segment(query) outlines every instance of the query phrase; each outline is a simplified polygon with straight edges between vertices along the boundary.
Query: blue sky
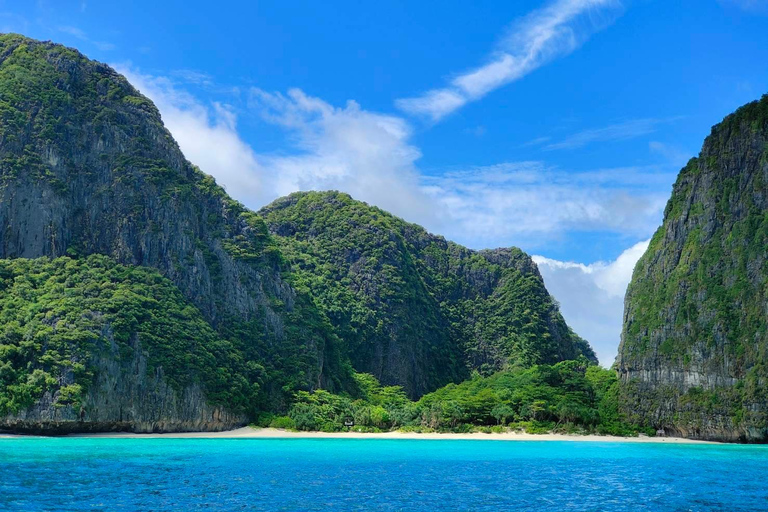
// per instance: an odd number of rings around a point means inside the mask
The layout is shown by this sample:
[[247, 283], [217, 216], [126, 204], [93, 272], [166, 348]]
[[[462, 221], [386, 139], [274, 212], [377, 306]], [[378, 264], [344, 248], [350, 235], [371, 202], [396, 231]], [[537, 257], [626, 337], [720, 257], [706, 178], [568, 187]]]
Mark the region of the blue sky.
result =
[[677, 171], [700, 147], [711, 126], [734, 109], [768, 91], [768, 0], [616, 0], [367, 2], [185, 2], [0, 1], [0, 30], [61, 42], [116, 67], [156, 103], [187, 157], [226, 186], [231, 194], [255, 209], [295, 189], [340, 189], [473, 248], [516, 245], [535, 255], [550, 291], [560, 300], [565, 318], [596, 347], [603, 363], [610, 365], [618, 340], [623, 292], [634, 264], [658, 224]]

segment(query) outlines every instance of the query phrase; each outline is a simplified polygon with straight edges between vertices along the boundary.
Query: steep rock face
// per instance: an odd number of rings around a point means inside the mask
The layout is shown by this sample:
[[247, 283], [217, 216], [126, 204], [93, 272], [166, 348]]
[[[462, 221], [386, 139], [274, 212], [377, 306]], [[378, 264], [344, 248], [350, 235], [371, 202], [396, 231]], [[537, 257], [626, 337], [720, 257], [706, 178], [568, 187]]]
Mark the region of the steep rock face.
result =
[[229, 198], [214, 180], [187, 162], [162, 122], [155, 106], [110, 68], [67, 48], [14, 35], [0, 35], [0, 428], [52, 432], [111, 430], [156, 431], [222, 429], [253, 419], [261, 411], [284, 411], [295, 390], [323, 389], [355, 393], [352, 369], [371, 372], [388, 384], [403, 384], [412, 398], [464, 377], [473, 369], [486, 373], [510, 366], [552, 363], [584, 354], [594, 359], [590, 346], [567, 328], [531, 259], [517, 249], [473, 252], [341, 194], [297, 194], [265, 208], [274, 237], [262, 217]]
[[219, 335], [171, 282], [154, 269], [120, 265], [102, 254], [78, 258], [0, 260], [0, 429], [63, 432], [70, 430], [132, 430], [137, 431], [216, 430], [244, 423], [252, 413], [265, 368], [244, 359], [236, 346]]
[[[130, 357], [120, 354], [115, 342], [107, 338], [107, 343], [98, 347], [88, 365], [98, 369], [95, 379], [74, 407], [60, 402], [61, 393], [55, 388], [48, 389], [31, 407], [0, 417], [0, 430], [38, 434], [63, 434], [81, 432], [113, 432], [127, 431], [139, 433], [149, 433], [229, 430], [246, 424], [248, 417], [242, 413], [234, 413], [221, 405], [212, 405], [199, 384], [192, 384], [177, 390], [166, 381], [162, 368], [148, 371], [146, 355], [138, 343], [133, 346]], [[63, 378], [61, 384], [74, 383], [72, 374]]]
[[228, 197], [214, 181], [186, 161], [152, 104], [110, 67], [90, 60], [68, 48], [15, 35], [1, 35], [0, 40], [0, 258], [29, 258], [105, 254], [124, 264], [154, 267], [171, 280], [224, 338], [234, 341], [242, 357], [265, 367], [258, 403], [260, 407], [279, 407], [291, 393], [285, 389], [342, 388], [349, 374], [333, 344], [335, 338], [309, 298], [297, 293], [284, 279], [283, 261], [262, 220]]
[[596, 359], [590, 347], [567, 327], [531, 258], [516, 248], [475, 252], [428, 233], [424, 229], [337, 192], [295, 193], [276, 201], [260, 211], [292, 266], [296, 281], [311, 291], [319, 308], [325, 312], [348, 347], [353, 366], [359, 371], [372, 373], [385, 384], [402, 384], [411, 398], [467, 376], [472, 369], [486, 374], [513, 365], [549, 364], [583, 355]]
[[[0, 226], [0, 258], [29, 258], [97, 253], [110, 255], [122, 263], [157, 267], [193, 299], [214, 324], [222, 320], [229, 311], [250, 319], [265, 301], [265, 288], [291, 302], [290, 292], [267, 262], [259, 261], [268, 242], [259, 218], [246, 216], [244, 209], [224, 196], [212, 180], [195, 169], [185, 159], [163, 125], [155, 107], [118, 74], [105, 65], [91, 61], [74, 51], [60, 46], [12, 36], [0, 38], [0, 79], [3, 105], [0, 132]], [[253, 264], [245, 264], [228, 253], [228, 248], [239, 243], [253, 245]], [[279, 320], [274, 317], [273, 330], [280, 330]]]
[[768, 95], [745, 106], [713, 128], [698, 158], [693, 158], [680, 173], [665, 211], [663, 226], [655, 234], [645, 255], [639, 260], [626, 295], [623, 334], [617, 364], [623, 384], [624, 411], [636, 422], [645, 422], [688, 437], [737, 441], [765, 441], [768, 437], [768, 296], [768, 266]]

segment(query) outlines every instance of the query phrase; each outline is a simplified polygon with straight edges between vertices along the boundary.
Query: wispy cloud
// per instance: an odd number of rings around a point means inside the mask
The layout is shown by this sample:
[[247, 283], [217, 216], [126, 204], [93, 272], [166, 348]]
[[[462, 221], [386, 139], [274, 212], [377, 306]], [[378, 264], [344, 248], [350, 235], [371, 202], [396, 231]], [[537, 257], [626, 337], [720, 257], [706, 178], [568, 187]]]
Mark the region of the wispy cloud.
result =
[[533, 11], [512, 25], [507, 36], [503, 38], [487, 64], [454, 77], [447, 87], [431, 90], [417, 97], [396, 100], [397, 107], [410, 114], [421, 115], [436, 121], [471, 101], [477, 100], [493, 90], [521, 78], [555, 58], [569, 54], [577, 48], [595, 31], [607, 25], [614, 18], [620, 4], [617, 0], [557, 0], [546, 7]]
[[257, 161], [257, 156], [250, 146], [241, 138], [237, 130], [235, 114], [229, 106], [219, 103], [205, 104], [166, 77], [156, 77], [142, 73], [129, 65], [114, 65], [118, 72], [126, 76], [131, 83], [145, 95], [152, 99], [160, 111], [165, 125], [171, 132], [187, 158], [213, 176], [237, 198], [248, 202], [252, 207], [270, 199], [266, 188], [262, 182], [262, 170]]
[[539, 162], [531, 161], [496, 165], [423, 178], [424, 190], [433, 197], [445, 222], [438, 228], [453, 239], [474, 247], [506, 245], [521, 245], [528, 248], [542, 247], [564, 233], [597, 231], [632, 237], [648, 236], [659, 223], [675, 173], [654, 167], [632, 167], [575, 173]]
[[27, 19], [22, 16], [9, 12], [0, 12], [0, 32], [5, 33], [23, 33], [27, 32], [29, 25]]
[[664, 160], [667, 163], [673, 167], [678, 168], [684, 166], [687, 162], [695, 154], [692, 152], [685, 151], [675, 146], [657, 141], [649, 141], [649, 150], [653, 153], [660, 155]]
[[528, 141], [520, 145], [520, 147], [526, 147], [539, 146], [551, 140], [551, 136], [542, 136]]
[[668, 119], [658, 119], [649, 118], [645, 119], [637, 119], [615, 124], [600, 128], [584, 130], [568, 136], [558, 142], [548, 144], [543, 148], [547, 150], [576, 149], [595, 142], [603, 142], [625, 140], [647, 135], [655, 132], [660, 124], [671, 121]]
[[419, 189], [419, 174], [414, 162], [421, 156], [420, 150], [410, 143], [411, 128], [406, 121], [398, 117], [366, 111], [355, 101], [348, 101], [344, 107], [336, 107], [318, 98], [309, 96], [299, 89], [290, 89], [286, 95], [252, 88], [249, 105], [267, 121], [282, 127], [292, 134], [298, 151], [291, 155], [262, 155], [261, 160], [272, 180], [275, 197], [299, 190], [336, 189], [348, 192], [357, 198], [387, 209], [407, 218], [433, 225], [437, 212], [429, 197]]
[[92, 44], [100, 50], [105, 51], [113, 50], [116, 46], [112, 43], [94, 40], [89, 37], [82, 29], [72, 26], [59, 26], [58, 30], [63, 33], [68, 34], [82, 41]]
[[76, 27], [70, 26], [60, 26], [58, 29], [59, 31], [73, 36], [80, 40], [87, 41], [89, 40], [84, 31]]
[[485, 135], [487, 130], [485, 126], [479, 125], [478, 126], [466, 128], [463, 131], [468, 134], [472, 135], [479, 138], [484, 136]]
[[184, 82], [197, 85], [209, 86], [213, 84], [213, 78], [208, 74], [198, 71], [190, 69], [179, 69], [171, 72], [171, 76]]
[[254, 89], [250, 91], [249, 105], [264, 121], [278, 126], [290, 134], [294, 145], [284, 153], [258, 154], [241, 138], [237, 130], [235, 110], [228, 105], [219, 103], [206, 104], [185, 91], [178, 78], [158, 77], [144, 74], [126, 64], [116, 68], [142, 92], [156, 103], [166, 125], [176, 139], [187, 158], [213, 176], [236, 198], [255, 210], [282, 195], [301, 190], [337, 189], [416, 221], [428, 223], [438, 214], [429, 196], [421, 191], [415, 162], [420, 156], [419, 149], [410, 144], [411, 128], [402, 118], [365, 111], [354, 100], [339, 108], [294, 88], [285, 94]]
[[635, 167], [604, 169], [576, 173], [539, 162], [514, 162], [429, 175], [417, 165], [422, 152], [412, 143], [412, 127], [401, 117], [368, 111], [352, 100], [339, 107], [294, 88], [283, 94], [254, 88], [249, 91], [249, 108], [264, 121], [286, 132], [292, 145], [274, 153], [257, 153], [238, 135], [235, 110], [222, 103], [205, 104], [184, 90], [178, 79], [143, 75], [126, 66], [119, 69], [158, 105], [165, 122], [190, 160], [218, 179], [233, 196], [255, 209], [278, 197], [299, 190], [338, 189], [473, 248], [516, 245], [529, 249], [541, 247], [571, 231], [599, 231], [636, 239], [648, 236], [659, 223], [675, 172], [655, 167]]
[[764, 15], [768, 14], [768, 0], [717, 0], [724, 5], [734, 6], [750, 13]]
[[549, 291], [560, 303], [563, 315], [570, 326], [582, 336], [589, 340], [596, 352], [601, 363], [605, 366], [610, 366], [615, 359], [620, 338], [623, 314], [623, 298], [636, 263], [648, 247], [649, 239], [636, 244], [623, 252], [616, 260], [609, 262], [597, 262], [590, 264], [558, 261], [540, 256], [532, 256], [537, 264]]

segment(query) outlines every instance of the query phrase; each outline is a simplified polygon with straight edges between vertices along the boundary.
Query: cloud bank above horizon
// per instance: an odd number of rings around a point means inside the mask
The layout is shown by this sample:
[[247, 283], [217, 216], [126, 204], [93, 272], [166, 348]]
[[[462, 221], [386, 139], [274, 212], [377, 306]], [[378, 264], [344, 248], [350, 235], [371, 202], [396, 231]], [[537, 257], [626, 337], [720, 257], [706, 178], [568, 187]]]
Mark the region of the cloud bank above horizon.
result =
[[587, 265], [580, 263], [559, 261], [540, 256], [533, 256], [543, 277], [548, 290], [561, 303], [561, 311], [568, 324], [581, 336], [588, 340], [597, 354], [601, 365], [608, 367], [612, 365], [616, 357], [623, 320], [623, 299], [635, 265], [648, 247], [650, 239], [637, 243], [623, 252], [616, 260], [609, 262], [597, 262]]

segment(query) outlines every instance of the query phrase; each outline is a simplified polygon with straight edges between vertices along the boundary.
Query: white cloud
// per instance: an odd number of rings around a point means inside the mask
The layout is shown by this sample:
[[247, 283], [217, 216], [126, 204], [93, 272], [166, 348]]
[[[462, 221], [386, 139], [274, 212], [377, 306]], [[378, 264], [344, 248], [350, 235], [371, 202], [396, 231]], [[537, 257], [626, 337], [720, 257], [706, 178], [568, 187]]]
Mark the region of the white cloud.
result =
[[419, 149], [409, 143], [411, 127], [401, 118], [364, 111], [354, 100], [342, 108], [335, 107], [320, 99], [309, 96], [297, 89], [290, 90], [286, 95], [251, 89], [249, 104], [266, 120], [292, 133], [296, 148], [289, 154], [257, 154], [239, 135], [236, 125], [236, 115], [231, 107], [218, 103], [207, 105], [182, 89], [170, 78], [145, 75], [125, 65], [117, 65], [117, 69], [144, 94], [154, 101], [161, 113], [164, 122], [189, 160], [217, 179], [233, 196], [255, 210], [279, 197], [298, 190], [320, 190], [335, 189], [347, 192], [357, 199], [369, 202], [412, 220], [434, 225], [437, 213], [431, 198], [420, 189], [418, 172], [414, 163], [420, 156]]
[[281, 196], [300, 190], [340, 190], [473, 248], [517, 245], [529, 250], [542, 247], [567, 232], [598, 231], [645, 238], [658, 224], [675, 174], [652, 167], [615, 168], [576, 173], [537, 162], [516, 162], [427, 176], [416, 166], [421, 152], [411, 142], [411, 126], [400, 117], [365, 111], [354, 100], [339, 108], [294, 88], [285, 94], [251, 89], [248, 105], [266, 121], [289, 133], [294, 146], [283, 153], [257, 154], [238, 134], [234, 109], [222, 103], [205, 104], [176, 85], [170, 78], [146, 76], [127, 66], [117, 66], [135, 86], [154, 101], [185, 155], [205, 172], [213, 175], [235, 198], [256, 209]]
[[674, 167], [678, 168], [684, 166], [693, 155], [693, 154], [671, 145], [656, 141], [649, 141], [649, 150], [653, 153], [660, 155], [667, 163]]
[[338, 189], [349, 193], [355, 198], [369, 202], [407, 218], [430, 224], [434, 220], [436, 211], [429, 196], [421, 191], [415, 162], [421, 155], [419, 149], [410, 144], [411, 128], [402, 118], [365, 111], [355, 101], [348, 101], [343, 108], [335, 107], [320, 99], [309, 96], [297, 89], [290, 90], [287, 94], [271, 93], [255, 88], [251, 90], [250, 105], [259, 111], [263, 118], [286, 129], [293, 134], [299, 152], [290, 156], [274, 155], [262, 155], [261, 160], [273, 180], [271, 186], [275, 197], [299, 190]]
[[396, 105], [399, 109], [412, 114], [426, 115], [436, 121], [448, 114], [461, 107], [468, 101], [466, 97], [459, 92], [447, 89], [429, 91], [421, 96], [413, 98], [396, 99]]
[[616, 356], [622, 326], [624, 295], [636, 263], [648, 247], [649, 239], [636, 244], [623, 252], [614, 262], [598, 262], [586, 265], [579, 263], [558, 261], [540, 256], [532, 257], [538, 266], [549, 292], [560, 302], [562, 313], [568, 323], [576, 332], [589, 341], [595, 350], [602, 365], [610, 367]]
[[502, 164], [424, 178], [424, 189], [439, 206], [443, 223], [433, 228], [459, 242], [473, 247], [519, 245], [529, 249], [539, 247], [569, 231], [600, 231], [640, 237], [648, 236], [660, 221], [674, 174], [653, 168], [625, 168], [597, 170], [592, 172], [573, 173], [538, 162], [519, 162]]
[[422, 115], [436, 121], [467, 103], [478, 99], [495, 89], [519, 79], [555, 58], [571, 53], [593, 32], [605, 26], [610, 18], [606, 16], [621, 4], [615, 0], [557, 0], [547, 6], [534, 11], [512, 25], [508, 35], [503, 39], [487, 64], [453, 78], [448, 87], [431, 90], [417, 97], [396, 100], [396, 105], [402, 110], [411, 114]]
[[210, 75], [195, 70], [187, 69], [179, 69], [171, 72], [171, 76], [180, 80], [186, 83], [204, 86], [209, 86], [213, 84], [213, 79]]
[[217, 103], [207, 106], [188, 93], [176, 87], [172, 81], [163, 77], [155, 77], [143, 74], [126, 65], [115, 65], [116, 70], [123, 74], [142, 93], [152, 99], [160, 111], [165, 125], [173, 135], [186, 157], [205, 172], [212, 175], [236, 198], [252, 206], [257, 206], [273, 198], [270, 192], [262, 184], [262, 170], [257, 161], [257, 156], [249, 145], [240, 138], [236, 128], [236, 117], [228, 106]]

